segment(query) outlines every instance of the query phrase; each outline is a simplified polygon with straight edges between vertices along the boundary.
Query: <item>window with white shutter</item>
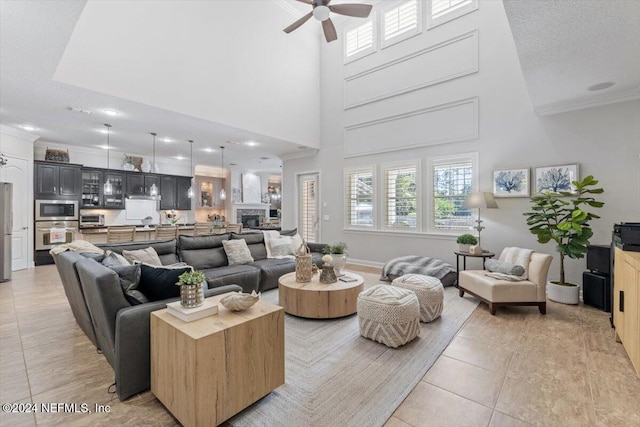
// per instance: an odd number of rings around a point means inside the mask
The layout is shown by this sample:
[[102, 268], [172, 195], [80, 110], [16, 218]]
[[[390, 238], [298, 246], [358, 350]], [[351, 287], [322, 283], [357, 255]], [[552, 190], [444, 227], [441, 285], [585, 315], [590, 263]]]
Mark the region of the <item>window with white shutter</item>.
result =
[[345, 171], [345, 181], [346, 187], [345, 191], [346, 197], [346, 227], [353, 227], [374, 228], [374, 213], [375, 189], [374, 170], [372, 166], [367, 168], [353, 169]]
[[310, 242], [317, 242], [319, 231], [319, 218], [318, 199], [319, 195], [318, 188], [318, 174], [306, 174], [298, 176], [299, 206], [298, 232], [305, 241]]
[[382, 47], [385, 47], [417, 34], [421, 31], [421, 1], [413, 0], [409, 0], [394, 4], [382, 10], [381, 14], [382, 42]]
[[383, 200], [384, 210], [384, 228], [403, 229], [414, 231], [419, 228], [418, 220], [419, 210], [418, 195], [419, 193], [418, 168], [416, 163], [393, 166], [389, 166], [383, 167], [384, 171], [384, 196]]
[[472, 210], [462, 208], [465, 197], [477, 188], [477, 154], [466, 154], [452, 157], [430, 159], [429, 164], [430, 179], [429, 227], [430, 231], [435, 232], [462, 230], [470, 230], [473, 225]]
[[358, 21], [359, 25], [354, 27], [349, 27], [345, 29], [344, 44], [344, 54], [345, 62], [349, 62], [367, 55], [375, 51], [376, 47], [375, 42], [375, 32], [373, 14], [371, 14], [369, 19], [365, 22]]
[[478, 0], [431, 0], [427, 2], [427, 26], [429, 29], [437, 26], [464, 15], [478, 9]]

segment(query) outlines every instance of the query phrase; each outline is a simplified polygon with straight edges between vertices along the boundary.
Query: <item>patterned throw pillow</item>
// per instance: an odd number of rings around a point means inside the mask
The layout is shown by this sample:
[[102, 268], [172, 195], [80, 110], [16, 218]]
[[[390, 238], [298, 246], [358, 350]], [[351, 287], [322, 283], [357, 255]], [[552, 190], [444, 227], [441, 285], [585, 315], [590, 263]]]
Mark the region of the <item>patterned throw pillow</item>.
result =
[[162, 263], [157, 253], [153, 247], [148, 247], [148, 248], [130, 251], [124, 250], [121, 252], [125, 259], [131, 263], [138, 261], [142, 263], [145, 263], [158, 266], [162, 266]]
[[223, 240], [222, 242], [225, 252], [227, 256], [229, 265], [236, 265], [252, 263], [254, 261], [252, 257], [251, 253], [244, 239], [237, 240]]
[[271, 240], [271, 252], [273, 257], [294, 256], [295, 254], [292, 243], [292, 238], [287, 236], [282, 236], [278, 238]]

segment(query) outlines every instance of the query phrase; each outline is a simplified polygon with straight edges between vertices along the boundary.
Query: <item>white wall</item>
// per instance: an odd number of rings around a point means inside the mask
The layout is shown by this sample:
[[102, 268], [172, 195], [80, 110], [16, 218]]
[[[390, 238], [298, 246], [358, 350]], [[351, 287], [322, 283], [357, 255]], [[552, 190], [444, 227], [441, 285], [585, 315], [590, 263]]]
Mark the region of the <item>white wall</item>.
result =
[[[420, 159], [425, 173], [427, 158], [448, 154], [479, 152], [479, 185], [481, 191], [492, 191], [492, 169], [532, 167], [575, 163], [580, 163], [580, 176], [594, 175], [605, 189], [601, 199], [607, 203], [600, 213], [602, 219], [593, 222], [595, 244], [608, 244], [613, 223], [621, 221], [640, 221], [640, 102], [634, 101], [544, 117], [538, 116], [532, 109], [502, 2], [481, 1], [479, 10], [351, 63], [343, 66], [341, 43], [332, 43], [322, 47], [321, 147], [318, 156], [284, 161], [283, 170], [283, 228], [295, 227], [296, 174], [319, 170], [322, 215], [329, 215], [330, 221], [321, 221], [321, 242], [344, 241], [348, 243], [350, 258], [375, 263], [382, 263], [397, 256], [415, 254], [441, 258], [455, 264], [455, 236], [382, 232], [359, 232], [344, 229], [344, 205], [343, 172], [345, 167], [379, 164], [399, 160]], [[345, 102], [353, 94], [345, 93], [346, 79], [438, 44], [478, 29], [478, 71], [375, 102], [345, 110]], [[550, 277], [558, 276], [558, 258], [552, 245], [539, 245], [529, 232], [522, 214], [530, 206], [527, 198], [497, 199], [500, 209], [483, 211], [486, 229], [482, 234], [483, 247], [499, 252], [506, 246], [527, 247], [555, 255]], [[418, 131], [398, 140], [405, 113], [473, 97], [478, 97], [477, 137], [456, 138], [456, 126], [446, 121], [420, 121], [416, 124]], [[379, 154], [357, 154], [367, 150], [366, 138], [348, 133], [355, 125], [392, 117], [376, 130], [375, 139], [387, 152]], [[373, 88], [392, 78], [420, 81], [420, 76], [447, 75], [418, 67], [400, 74], [389, 74], [389, 68], [368, 74], [365, 81]], [[451, 69], [450, 64], [439, 65], [459, 55], [469, 55], [466, 70], [473, 61], [474, 50], [458, 51], [444, 49], [428, 67]], [[569, 260], [567, 268], [569, 280], [579, 284], [586, 262]], [[453, 142], [437, 144], [433, 142], [448, 136]], [[356, 153], [345, 142], [345, 133], [349, 144], [355, 141]], [[417, 146], [400, 150], [394, 147], [410, 145]], [[480, 264], [470, 260], [471, 268]], [[431, 127], [419, 128], [425, 122]]]
[[318, 101], [319, 95], [319, 40], [316, 34], [303, 27], [288, 36], [282, 30], [301, 16], [278, 6], [281, 2], [257, 0], [219, 0], [215, 1], [93, 1], [87, 2], [53, 78], [62, 82], [268, 136], [315, 147], [319, 145]]

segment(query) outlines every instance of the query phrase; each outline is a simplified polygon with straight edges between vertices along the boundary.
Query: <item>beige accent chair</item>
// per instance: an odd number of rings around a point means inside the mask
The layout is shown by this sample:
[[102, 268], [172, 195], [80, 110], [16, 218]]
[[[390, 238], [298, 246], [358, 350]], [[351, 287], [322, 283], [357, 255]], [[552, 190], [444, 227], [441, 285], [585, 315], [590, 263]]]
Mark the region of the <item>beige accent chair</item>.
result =
[[459, 296], [463, 297], [466, 292], [487, 303], [491, 314], [495, 315], [497, 307], [510, 305], [525, 306], [538, 306], [540, 314], [546, 314], [546, 288], [548, 271], [553, 257], [547, 254], [533, 252], [531, 258], [528, 270], [528, 280], [522, 281], [513, 281], [501, 280], [486, 276], [487, 270], [471, 270], [461, 271], [458, 278]]

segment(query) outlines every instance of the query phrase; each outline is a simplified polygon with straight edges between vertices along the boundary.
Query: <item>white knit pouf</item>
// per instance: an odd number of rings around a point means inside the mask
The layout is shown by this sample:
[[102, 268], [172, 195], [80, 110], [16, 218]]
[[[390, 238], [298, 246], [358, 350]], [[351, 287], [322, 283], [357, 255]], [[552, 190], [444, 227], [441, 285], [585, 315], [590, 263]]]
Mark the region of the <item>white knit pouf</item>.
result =
[[396, 348], [409, 342], [421, 333], [419, 324], [420, 310], [418, 300], [414, 292], [402, 288], [385, 285], [376, 285], [358, 294], [357, 307], [360, 335], [391, 347]]
[[417, 274], [408, 274], [394, 279], [391, 285], [413, 291], [417, 296], [420, 306], [420, 320], [423, 322], [430, 322], [436, 319], [441, 315], [443, 308], [444, 289], [442, 284], [438, 278]]

